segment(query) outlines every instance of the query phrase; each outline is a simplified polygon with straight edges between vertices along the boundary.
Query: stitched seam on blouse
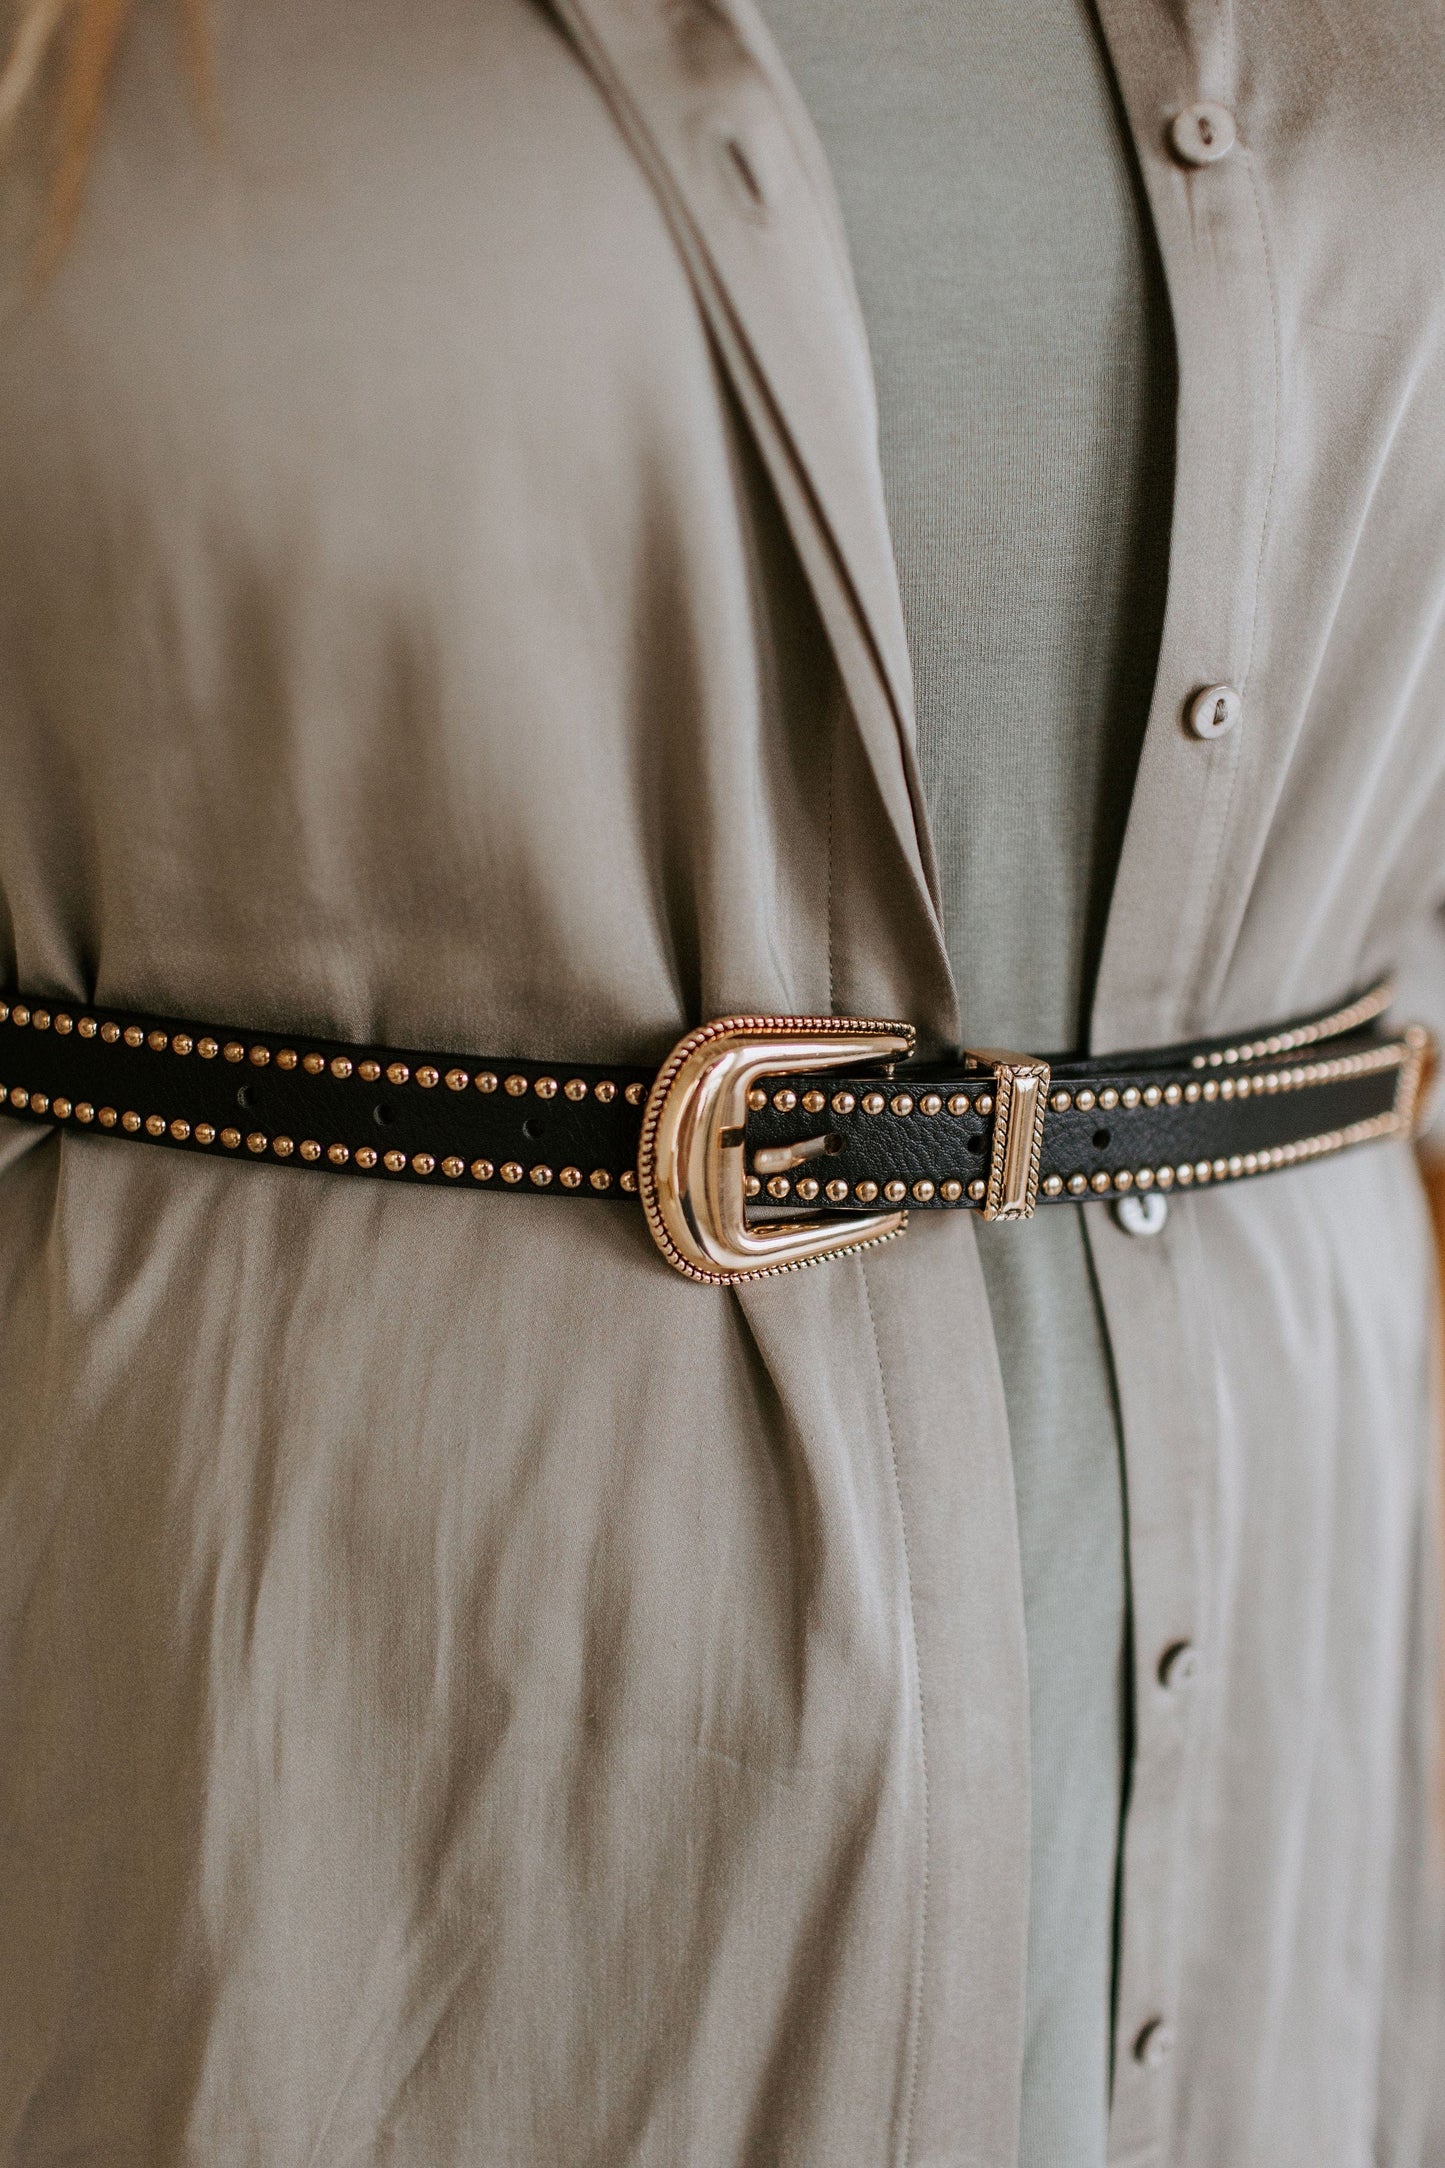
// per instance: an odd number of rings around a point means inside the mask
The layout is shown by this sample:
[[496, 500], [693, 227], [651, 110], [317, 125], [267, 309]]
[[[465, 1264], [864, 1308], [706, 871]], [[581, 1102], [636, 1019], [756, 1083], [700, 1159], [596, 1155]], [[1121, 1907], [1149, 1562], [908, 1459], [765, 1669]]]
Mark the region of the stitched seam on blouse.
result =
[[[1272, 383], [1271, 412], [1271, 459], [1253, 581], [1248, 649], [1239, 687], [1241, 702], [1247, 697], [1256, 647], [1263, 565], [1273, 513], [1279, 449], [1282, 357], [1276, 277], [1252, 154], [1241, 147], [1259, 233], [1270, 307]], [[1236, 745], [1228, 789], [1220, 815], [1208, 879], [1203, 891], [1203, 914], [1200, 931], [1202, 947], [1195, 964], [1193, 1007], [1197, 1012], [1205, 975], [1215, 961], [1206, 939], [1214, 908], [1243, 757]]]
[[931, 1854], [927, 1741], [922, 1669], [916, 1626], [911, 1558], [899, 1471], [896, 1438], [873, 1304], [866, 1260], [860, 1260], [865, 1295], [888, 1436], [908, 1598], [909, 1636], [913, 1656], [920, 1735], [920, 1769], [922, 1789], [923, 1879], [910, 2020], [908, 2081], [901, 2136], [903, 2168], [912, 2160], [912, 2131], [919, 2077], [924, 1961], [929, 1919]]

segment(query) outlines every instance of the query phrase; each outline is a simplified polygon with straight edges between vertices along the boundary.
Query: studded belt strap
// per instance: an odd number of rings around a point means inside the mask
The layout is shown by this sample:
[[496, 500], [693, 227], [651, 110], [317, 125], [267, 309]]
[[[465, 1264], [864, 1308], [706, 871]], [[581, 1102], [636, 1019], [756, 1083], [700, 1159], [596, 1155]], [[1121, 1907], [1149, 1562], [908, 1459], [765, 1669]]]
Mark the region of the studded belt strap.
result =
[[899, 1233], [906, 1208], [976, 1208], [988, 1218], [1027, 1218], [1038, 1203], [1204, 1187], [1293, 1166], [1368, 1140], [1412, 1133], [1433, 1049], [1422, 1029], [1383, 1030], [1390, 987], [1380, 984], [1328, 1013], [1239, 1037], [1089, 1060], [975, 1052], [949, 1068], [908, 1063], [909, 1027], [859, 1019], [742, 1017], [707, 1025], [681, 1042], [661, 1069], [500, 1059], [356, 1046], [306, 1036], [232, 1030], [16, 994], [0, 1001], [0, 1096], [11, 1115], [214, 1158], [447, 1188], [598, 1198], [640, 1194], [660, 1249], [689, 1278], [723, 1281], [786, 1270]]

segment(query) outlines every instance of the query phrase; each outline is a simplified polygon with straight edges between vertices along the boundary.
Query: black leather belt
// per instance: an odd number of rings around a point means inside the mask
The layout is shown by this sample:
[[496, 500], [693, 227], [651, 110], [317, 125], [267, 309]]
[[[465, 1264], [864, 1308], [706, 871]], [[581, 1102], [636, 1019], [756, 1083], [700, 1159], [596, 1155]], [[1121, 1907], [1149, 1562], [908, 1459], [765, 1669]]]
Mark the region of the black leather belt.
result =
[[0, 1001], [0, 1100], [13, 1115], [209, 1156], [441, 1187], [597, 1198], [639, 1194], [660, 1249], [688, 1277], [721, 1282], [791, 1269], [898, 1234], [910, 1209], [974, 1208], [990, 1219], [1027, 1218], [1041, 1202], [1169, 1192], [1252, 1177], [1415, 1128], [1433, 1048], [1419, 1026], [1388, 1034], [1379, 1022], [1391, 996], [1385, 983], [1326, 1013], [1232, 1038], [1088, 1060], [974, 1051], [952, 1066], [911, 1064], [910, 1027], [864, 1019], [731, 1017], [703, 1027], [680, 1042], [660, 1070], [453, 1055], [348, 1045], [311, 1037], [226, 1029], [18, 995]]

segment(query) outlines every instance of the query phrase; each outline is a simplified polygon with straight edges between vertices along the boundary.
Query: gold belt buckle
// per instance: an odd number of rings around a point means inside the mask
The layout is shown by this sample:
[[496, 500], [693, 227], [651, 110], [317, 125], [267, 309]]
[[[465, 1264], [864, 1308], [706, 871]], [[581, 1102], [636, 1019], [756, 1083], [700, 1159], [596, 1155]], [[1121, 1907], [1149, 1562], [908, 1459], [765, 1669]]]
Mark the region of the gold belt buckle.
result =
[[904, 1023], [852, 1018], [730, 1016], [704, 1025], [679, 1042], [659, 1072], [646, 1104], [638, 1164], [638, 1185], [650, 1230], [667, 1261], [688, 1278], [713, 1284], [728, 1284], [797, 1269], [890, 1239], [907, 1225], [905, 1211], [861, 1219], [819, 1215], [804, 1221], [747, 1222], [744, 1133], [750, 1095], [763, 1077], [891, 1061], [911, 1054], [916, 1033]]
[[1043, 1131], [1051, 1076], [1050, 1064], [1036, 1057], [1000, 1049], [967, 1050], [965, 1058], [967, 1068], [991, 1070], [995, 1078], [995, 1111], [991, 1158], [981, 1216], [986, 1221], [1026, 1220], [1033, 1215], [1037, 1199]]

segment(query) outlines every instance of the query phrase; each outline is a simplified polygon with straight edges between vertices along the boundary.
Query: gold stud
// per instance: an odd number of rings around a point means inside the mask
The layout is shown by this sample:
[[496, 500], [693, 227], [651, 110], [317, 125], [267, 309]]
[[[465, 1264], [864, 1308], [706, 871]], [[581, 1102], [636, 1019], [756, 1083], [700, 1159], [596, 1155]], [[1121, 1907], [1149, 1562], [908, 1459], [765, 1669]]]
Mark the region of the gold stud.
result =
[[610, 1187], [612, 1177], [606, 1169], [593, 1169], [588, 1177], [590, 1186], [596, 1191], [601, 1192], [606, 1190]]
[[[31, 1011], [24, 1003], [16, 1003], [11, 1011], [11, 1020], [15, 1025], [23, 1028], [29, 1024], [31, 1019]], [[112, 1026], [110, 1032], [111, 1037], [118, 1036], [118, 1027]]]
[[1085, 1086], [1077, 1091], [1075, 1098], [1075, 1103], [1078, 1109], [1086, 1112], [1092, 1109], [1096, 1103], [1096, 1095], [1090, 1087]]
[[[1142, 1095], [1143, 1103], [1150, 1108], [1156, 1108], [1160, 1104], [1162, 1095], [1160, 1088], [1156, 1085], [1148, 1085]], [[1176, 1094], [1177, 1098], [1177, 1087], [1175, 1087]]]
[[138, 1133], [142, 1127], [142, 1119], [138, 1113], [133, 1110], [127, 1110], [122, 1113], [121, 1120], [121, 1126], [127, 1133], [134, 1134]]
[[249, 1052], [248, 1058], [252, 1066], [261, 1067], [269, 1065], [272, 1058], [269, 1048], [259, 1045], [252, 1045]]
[[349, 1078], [353, 1072], [353, 1063], [349, 1057], [343, 1055], [333, 1057], [329, 1064], [330, 1073], [335, 1079], [342, 1080]]
[[[157, 1052], [167, 1051], [169, 1043], [168, 1036], [164, 1031], [154, 1030], [145, 1035], [145, 1043], [150, 1050]], [[37, 1013], [36, 1022], [39, 1023], [39, 1014]]]
[[528, 1081], [526, 1077], [520, 1074], [514, 1073], [507, 1076], [504, 1082], [504, 1088], [507, 1094], [514, 1097], [519, 1097], [525, 1095], [528, 1089]]
[[1180, 1164], [1175, 1171], [1175, 1179], [1177, 1184], [1182, 1187], [1192, 1186], [1194, 1179], [1194, 1170], [1192, 1164], [1186, 1162]]
[[202, 1037], [197, 1041], [196, 1052], [204, 1059], [214, 1059], [219, 1051], [218, 1042], [212, 1037]]
[[0, 1025], [8, 1020], [10, 1016], [10, 1005], [6, 1002], [0, 999]]
[[637, 1176], [635, 1170], [630, 1168], [623, 1171], [619, 1178], [619, 1186], [626, 1194], [635, 1194], [638, 1186]]
[[556, 1095], [558, 1088], [557, 1080], [550, 1076], [543, 1076], [534, 1080], [532, 1089], [537, 1097], [544, 1099], [550, 1099]]
[[1068, 1193], [1073, 1196], [1078, 1196], [1084, 1194], [1088, 1187], [1087, 1179], [1082, 1173], [1076, 1172], [1067, 1179], [1066, 1186]]
[[480, 1182], [490, 1181], [493, 1177], [495, 1172], [494, 1164], [486, 1158], [479, 1158], [471, 1162], [469, 1170], [472, 1178]]
[[983, 1201], [986, 1193], [986, 1185], [980, 1177], [969, 1182], [968, 1189], [968, 1196], [971, 1201], [978, 1203]]
[[1065, 1089], [1058, 1089], [1051, 1095], [1050, 1104], [1054, 1111], [1062, 1113], [1069, 1110], [1073, 1104], [1073, 1100], [1071, 1092]]
[[744, 1188], [745, 1196], [749, 1199], [753, 1199], [760, 1195], [762, 1186], [760, 1178], [755, 1175], [746, 1175], [744, 1182]]
[[147, 1134], [154, 1138], [158, 1138], [165, 1135], [167, 1131], [167, 1124], [164, 1117], [153, 1115], [145, 1119], [144, 1126]]
[[418, 1067], [415, 1072], [415, 1081], [418, 1086], [425, 1089], [433, 1089], [440, 1080], [440, 1073], [434, 1066], [427, 1064]]
[[1156, 1170], [1155, 1175], [1156, 1186], [1162, 1190], [1167, 1190], [1173, 1187], [1175, 1179], [1175, 1170], [1172, 1165], [1165, 1165]]
[[1114, 1177], [1115, 1187], [1122, 1192], [1127, 1191], [1133, 1187], [1134, 1178], [1131, 1170], [1122, 1169]]
[[434, 1172], [436, 1162], [434, 1156], [425, 1152], [419, 1152], [412, 1156], [411, 1163], [412, 1171], [420, 1176], [428, 1176]]
[[225, 1127], [220, 1133], [220, 1140], [224, 1148], [228, 1150], [234, 1150], [238, 1148], [242, 1140], [240, 1131], [233, 1127]]
[[341, 1143], [334, 1143], [327, 1147], [327, 1158], [335, 1166], [343, 1166], [349, 1161], [350, 1155], [349, 1147]]
[[982, 1117], [991, 1114], [994, 1108], [994, 1100], [992, 1095], [987, 1092], [980, 1094], [976, 1102], [977, 1111]]
[[[354, 1164], [367, 1172], [373, 1170], [378, 1163], [378, 1152], [372, 1147], [359, 1147], [354, 1154]], [[275, 1149], [280, 1150], [279, 1139]]]
[[1190, 1080], [1183, 1088], [1183, 1098], [1186, 1103], [1193, 1104], [1199, 1101], [1201, 1094], [1201, 1087], [1197, 1080]]
[[808, 1203], [815, 1201], [819, 1194], [820, 1185], [816, 1178], [809, 1176], [805, 1176], [796, 1183], [796, 1193], [800, 1199]]
[[[115, 1127], [119, 1118], [116, 1109], [110, 1106], [102, 1106], [98, 1112], [97, 1119], [101, 1127], [110, 1129]], [[24, 1104], [23, 1095], [20, 1103]], [[15, 1095], [12, 1093], [12, 1102]]]
[[[1232, 1100], [1236, 1095], [1236, 1081], [1232, 1076], [1221, 1079], [1218, 1085], [1218, 1095], [1221, 1100]], [[1208, 1098], [1211, 1090], [1206, 1085], [1204, 1097]]]
[[535, 1187], [541, 1188], [549, 1186], [553, 1179], [553, 1170], [550, 1166], [543, 1164], [536, 1164], [529, 1169], [529, 1178]]
[[878, 1184], [871, 1180], [866, 1179], [855, 1184], [855, 1196], [859, 1202], [867, 1204], [872, 1202], [878, 1197]]
[[831, 1202], [840, 1203], [846, 1200], [849, 1192], [849, 1183], [845, 1180], [838, 1178], [829, 1181], [826, 1185], [825, 1194]]
[[32, 1022], [33, 1028], [43, 1031], [49, 1029], [52, 1021], [51, 1012], [43, 1008], [37, 1008], [32, 1013]]
[[87, 1015], [78, 1019], [77, 1028], [80, 1035], [88, 1040], [95, 1037], [99, 1028], [95, 1019]]
[[946, 1202], [955, 1203], [963, 1197], [963, 1184], [959, 1179], [950, 1177], [940, 1185], [940, 1195]]
[[851, 1091], [842, 1090], [833, 1095], [830, 1103], [833, 1111], [840, 1115], [848, 1115], [854, 1111], [857, 1103], [855, 1095]]
[[1141, 1094], [1138, 1088], [1132, 1085], [1125, 1088], [1120, 1095], [1120, 1103], [1124, 1108], [1132, 1110], [1140, 1104]]
[[382, 1164], [386, 1171], [393, 1173], [404, 1171], [407, 1163], [405, 1153], [394, 1149], [388, 1151], [384, 1154]]
[[30, 1097], [30, 1107], [32, 1112], [43, 1116], [49, 1111], [50, 1103], [49, 1095], [43, 1093], [32, 1093]]
[[466, 1090], [470, 1083], [470, 1076], [468, 1072], [458, 1067], [453, 1067], [446, 1072], [444, 1080], [447, 1088], [455, 1092], [460, 1092]]
[[1107, 1086], [1101, 1090], [1098, 1096], [1098, 1103], [1100, 1108], [1110, 1112], [1119, 1102], [1119, 1095], [1116, 1089], [1111, 1086]]
[[968, 1112], [971, 1104], [969, 1096], [966, 1092], [958, 1092], [951, 1095], [948, 1100], [948, 1110], [952, 1115], [960, 1116]]
[[525, 1171], [519, 1162], [509, 1161], [502, 1165], [500, 1170], [503, 1181], [509, 1184], [519, 1183], [523, 1178]]
[[748, 1109], [754, 1112], [762, 1111], [768, 1104], [768, 1094], [762, 1087], [754, 1086], [749, 1089], [746, 1096]]
[[299, 1063], [299, 1057], [296, 1051], [290, 1048], [284, 1048], [277, 1051], [275, 1058], [277, 1066], [284, 1071], [290, 1072], [295, 1070]]
[[388, 1066], [385, 1073], [387, 1081], [396, 1086], [405, 1085], [410, 1079], [410, 1069], [408, 1065], [400, 1062], [394, 1062]]
[[780, 1201], [787, 1198], [790, 1191], [790, 1183], [786, 1176], [779, 1174], [769, 1179], [767, 1186], [767, 1191], [770, 1197]]
[[907, 1185], [901, 1181], [893, 1179], [883, 1185], [883, 1194], [887, 1202], [898, 1203], [903, 1201], [907, 1194]]
[[890, 1102], [890, 1109], [894, 1116], [901, 1118], [908, 1116], [913, 1112], [914, 1102], [912, 1095], [904, 1091], [893, 1096]]
[[74, 1021], [68, 1012], [56, 1012], [54, 1019], [54, 1028], [59, 1036], [70, 1035], [74, 1027]]
[[784, 1087], [775, 1091], [772, 1096], [772, 1103], [775, 1110], [785, 1113], [792, 1111], [798, 1104], [796, 1092], [789, 1087]]
[[[294, 1140], [287, 1136], [283, 1135], [272, 1139], [272, 1149], [276, 1156], [282, 1160], [289, 1159], [295, 1150]], [[362, 1159], [362, 1153], [358, 1152], [357, 1157], [359, 1164]]]
[[128, 1048], [137, 1049], [145, 1042], [145, 1035], [140, 1026], [132, 1025], [125, 1028], [123, 1035], [124, 1042]]
[[1237, 1178], [1245, 1171], [1243, 1155], [1231, 1155], [1226, 1162], [1226, 1173], [1231, 1178]]
[[313, 1051], [305, 1054], [302, 1059], [302, 1068], [308, 1074], [314, 1076], [321, 1074], [325, 1070], [326, 1064], [325, 1057], [317, 1052]]
[[1243, 1155], [1243, 1170], [1246, 1175], [1254, 1175], [1259, 1169], [1259, 1159], [1257, 1154], [1250, 1152]]
[[183, 1033], [177, 1033], [170, 1039], [170, 1048], [176, 1055], [189, 1056], [194, 1050], [194, 1041], [190, 1035]]
[[245, 1058], [245, 1048], [240, 1042], [232, 1041], [224, 1044], [222, 1051], [224, 1059], [232, 1063], [239, 1063]]
[[562, 1186], [569, 1190], [574, 1190], [581, 1186], [582, 1180], [581, 1170], [574, 1166], [569, 1165], [562, 1168], [559, 1174], [559, 1180]]
[[300, 1157], [308, 1163], [315, 1163], [321, 1156], [321, 1145], [315, 1140], [308, 1139], [302, 1141], [299, 1147]]
[[464, 1160], [455, 1154], [445, 1156], [441, 1162], [442, 1173], [449, 1179], [459, 1179], [466, 1171]]
[[1041, 1185], [1043, 1194], [1051, 1198], [1057, 1198], [1063, 1191], [1064, 1184], [1062, 1178], [1055, 1174], [1045, 1178]]
[[1110, 1175], [1101, 1169], [1092, 1176], [1090, 1183], [1091, 1189], [1097, 1194], [1104, 1194], [1110, 1187]]
[[803, 1094], [801, 1102], [804, 1111], [810, 1114], [821, 1113], [827, 1105], [826, 1095], [814, 1087]]
[[269, 1140], [266, 1134], [258, 1131], [249, 1133], [246, 1138], [247, 1147], [253, 1154], [261, 1154], [266, 1150]]
[[[119, 1025], [108, 1019], [100, 1025], [100, 1036], [103, 1042], [114, 1045], [120, 1040], [121, 1034]], [[28, 1011], [17, 1008], [12, 1013], [12, 1020], [17, 1023], [28, 1020]]]
[[1143, 1167], [1135, 1171], [1135, 1186], [1140, 1190], [1146, 1191], [1154, 1186], [1156, 1178], [1154, 1169], [1150, 1167]]
[[594, 1096], [601, 1103], [608, 1104], [616, 1097], [617, 1087], [615, 1083], [610, 1080], [601, 1080], [594, 1087]]
[[1212, 1102], [1218, 1099], [1220, 1090], [1219, 1081], [1213, 1078], [1208, 1078], [1201, 1087], [1201, 1096], [1205, 1102]]
[[204, 1146], [208, 1146], [215, 1141], [216, 1133], [214, 1126], [204, 1122], [196, 1125], [193, 1135], [195, 1141]]
[[912, 1193], [915, 1200], [921, 1203], [931, 1201], [935, 1194], [935, 1186], [931, 1180], [922, 1179], [914, 1183]]
[[927, 1116], [937, 1115], [942, 1110], [943, 1102], [941, 1095], [935, 1092], [930, 1092], [923, 1095], [918, 1103], [920, 1111]]
[[68, 1120], [73, 1112], [73, 1104], [66, 1096], [58, 1096], [52, 1103], [52, 1111], [55, 1117], [60, 1120]]
[[76, 1106], [75, 1117], [81, 1124], [88, 1125], [95, 1119], [95, 1109], [92, 1103], [82, 1102]]
[[571, 1102], [580, 1102], [586, 1098], [588, 1088], [586, 1082], [579, 1078], [572, 1078], [567, 1081], [563, 1088], [565, 1097]]
[[863, 1095], [861, 1103], [864, 1112], [870, 1115], [877, 1115], [883, 1112], [887, 1103], [885, 1096], [881, 1091], [873, 1090]]
[[625, 1089], [624, 1096], [627, 1103], [634, 1106], [641, 1104], [646, 1094], [647, 1087], [641, 1082], [635, 1081], [628, 1084]]
[[380, 1079], [382, 1072], [380, 1063], [371, 1058], [364, 1058], [356, 1064], [356, 1074], [363, 1082], [374, 1083]]

